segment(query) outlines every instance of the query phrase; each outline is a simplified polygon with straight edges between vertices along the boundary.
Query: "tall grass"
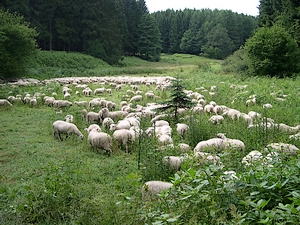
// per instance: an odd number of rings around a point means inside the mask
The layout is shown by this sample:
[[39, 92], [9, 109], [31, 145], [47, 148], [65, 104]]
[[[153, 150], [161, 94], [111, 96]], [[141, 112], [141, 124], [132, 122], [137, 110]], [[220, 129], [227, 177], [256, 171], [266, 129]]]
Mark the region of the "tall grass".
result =
[[[150, 138], [142, 135], [132, 143], [129, 154], [125, 154], [123, 150], [114, 143], [113, 148], [113, 155], [109, 157], [102, 153], [92, 151], [85, 137], [81, 143], [75, 136], [61, 142], [53, 138], [52, 123], [58, 119], [63, 119], [68, 114], [72, 114], [75, 118], [74, 122], [82, 132], [88, 125], [81, 117], [81, 109], [74, 105], [58, 114], [53, 108], [44, 106], [40, 99], [36, 108], [32, 108], [22, 103], [14, 104], [13, 108], [1, 107], [0, 128], [1, 143], [0, 148], [0, 224], [165, 224], [169, 223], [180, 224], [255, 224], [259, 223], [272, 224], [281, 223], [292, 224], [299, 220], [299, 169], [298, 156], [286, 157], [280, 162], [274, 161], [272, 168], [257, 164], [248, 168], [244, 167], [240, 160], [251, 150], [263, 151], [266, 144], [273, 142], [286, 142], [300, 146], [299, 140], [290, 140], [287, 134], [280, 133], [277, 129], [265, 130], [260, 127], [253, 130], [247, 130], [247, 124], [240, 120], [234, 121], [226, 118], [223, 124], [215, 125], [209, 122], [209, 114], [187, 114], [181, 116], [181, 121], [188, 124], [190, 128], [185, 137], [181, 138], [176, 132], [173, 124], [173, 138], [175, 147], [162, 150], [155, 138]], [[298, 125], [300, 120], [299, 111], [300, 107], [298, 79], [254, 78], [241, 77], [235, 74], [223, 74], [219, 67], [218, 61], [203, 61], [201, 57], [178, 55], [163, 55], [160, 63], [146, 63], [135, 58], [124, 58], [124, 67], [113, 67], [103, 64], [97, 67], [98, 60], [91, 59], [91, 64], [96, 67], [86, 66], [82, 74], [107, 68], [114, 76], [121, 70], [148, 70], [150, 76], [180, 74], [180, 78], [185, 80], [189, 90], [201, 92], [207, 101], [215, 101], [220, 105], [224, 105], [248, 113], [251, 109], [273, 119], [278, 123], [282, 122], [292, 126]], [[245, 152], [235, 152], [230, 150], [223, 152], [212, 150], [211, 154], [218, 154], [223, 164], [216, 166], [201, 164], [196, 160], [187, 161], [179, 172], [171, 171], [162, 164], [162, 158], [167, 155], [181, 155], [177, 145], [181, 143], [187, 143], [193, 148], [198, 142], [214, 137], [220, 132], [225, 133], [228, 137], [242, 140], [246, 146]], [[147, 180], [159, 180], [172, 181], [175, 187], [170, 193], [166, 192], [156, 203], [147, 205], [143, 203], [141, 197], [141, 186]], [[62, 86], [54, 83], [43, 86], [32, 86], [20, 87], [13, 85], [3, 85], [0, 90], [0, 99], [13, 95], [40, 92], [50, 96], [55, 91], [58, 99], [63, 99]], [[121, 90], [110, 95], [98, 96], [120, 103], [130, 85], [124, 85]], [[233, 179], [225, 183], [220, 181], [225, 170], [235, 170], [240, 180], [236, 183]], [[69, 62], [75, 62], [77, 58], [71, 55], [68, 63], [61, 61], [60, 67], [55, 60], [47, 65], [56, 70], [67, 67]], [[245, 102], [252, 93], [257, 95], [257, 104], [246, 107]], [[90, 100], [95, 97], [77, 96], [72, 94], [70, 101], [81, 100]], [[169, 93], [155, 90], [155, 86], [149, 87], [161, 98], [166, 98]], [[149, 118], [141, 121], [141, 127], [144, 131], [151, 123]], [[263, 103], [272, 103], [273, 109], [262, 109]], [[139, 85], [139, 90], [145, 92], [150, 88], [144, 85]], [[215, 95], [209, 95], [211, 86], [216, 86]], [[101, 84], [89, 84], [90, 89], [94, 89]], [[285, 101], [276, 100], [276, 97], [283, 97], [286, 93]], [[145, 99], [138, 104], [145, 105], [149, 102]], [[72, 84], [68, 86], [75, 92], [76, 88]], [[84, 60], [77, 64], [84, 68]], [[57, 53], [49, 53], [49, 59]], [[143, 73], [134, 75], [148, 76]], [[110, 84], [103, 84], [108, 89]], [[43, 63], [41, 59], [37, 68]], [[208, 90], [202, 92], [202, 87]], [[69, 66], [76, 70], [76, 66]]]

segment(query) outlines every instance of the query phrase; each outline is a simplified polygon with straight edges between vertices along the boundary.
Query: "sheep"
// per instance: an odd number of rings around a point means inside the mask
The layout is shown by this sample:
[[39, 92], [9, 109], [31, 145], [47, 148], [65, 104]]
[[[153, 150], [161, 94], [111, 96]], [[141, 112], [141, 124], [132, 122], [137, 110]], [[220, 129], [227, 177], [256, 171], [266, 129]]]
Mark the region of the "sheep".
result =
[[252, 151], [245, 156], [242, 160], [242, 164], [243, 163], [247, 166], [251, 166], [253, 163], [254, 162], [262, 160], [263, 156], [262, 157], [262, 153], [256, 150], [255, 150], [253, 151]]
[[89, 101], [89, 105], [90, 109], [94, 109], [95, 106], [102, 106], [100, 101], [102, 100], [98, 98], [94, 98], [96, 99], [93, 99]]
[[165, 167], [166, 166], [171, 170], [179, 170], [181, 166], [181, 165], [185, 158], [182, 156], [165, 156], [164, 158], [163, 156], [162, 163]]
[[263, 108], [272, 108], [272, 105], [269, 103], [265, 103], [267, 104], [263, 104]]
[[157, 181], [147, 181], [142, 187], [142, 197], [143, 201], [150, 201], [155, 198], [157, 198], [160, 193], [165, 190], [172, 188], [173, 184], [169, 182]]
[[87, 107], [88, 106], [88, 102], [86, 101], [74, 101], [74, 104], [78, 106], [79, 107]]
[[154, 130], [156, 134], [166, 134], [170, 136], [172, 136], [172, 129], [169, 125], [165, 125], [160, 127], [155, 127], [155, 130]]
[[73, 133], [78, 136], [81, 141], [84, 137], [82, 133], [81, 133], [75, 124], [66, 122], [67, 121], [58, 120], [53, 123], [54, 138], [55, 137], [56, 137], [61, 141], [62, 141], [61, 134], [66, 134], [66, 137]]
[[0, 106], [8, 106], [12, 107], [13, 106], [8, 100], [4, 99], [0, 99]]
[[179, 143], [181, 144], [178, 144], [178, 146], [180, 150], [180, 152], [185, 153], [185, 152], [189, 152], [191, 149], [191, 147], [187, 144], [183, 143]]
[[92, 94], [92, 90], [90, 88], [86, 87], [86, 88], [82, 90], [82, 93], [86, 96], [91, 96]]
[[212, 113], [213, 111], [214, 106], [210, 104], [208, 104], [204, 106], [204, 111], [208, 113]]
[[182, 139], [188, 130], [189, 128], [189, 126], [187, 124], [181, 123], [177, 123], [176, 126], [176, 130], [180, 136]]
[[73, 115], [68, 114], [68, 115], [65, 116], [65, 118], [66, 122], [73, 123], [74, 118]]
[[72, 102], [70, 102], [66, 100], [54, 100], [53, 102], [53, 106], [55, 109], [59, 108], [63, 108], [72, 106]]
[[89, 134], [91, 130], [95, 130], [99, 132], [101, 132], [101, 129], [98, 124], [91, 124], [91, 126], [90, 124], [88, 128], [85, 128], [85, 132], [86, 130], [88, 134]]
[[224, 141], [224, 148], [227, 149], [227, 148], [235, 150], [241, 149], [239, 150], [245, 150], [245, 146], [244, 142], [240, 141], [242, 140], [235, 139], [231, 139], [226, 137], [225, 134], [221, 133], [218, 133], [217, 136], [218, 138], [222, 138]]
[[105, 117], [107, 118], [104, 118], [102, 122], [102, 126], [105, 128], [109, 128], [111, 124], [114, 124], [114, 121], [109, 117]]
[[102, 120], [107, 117], [109, 117], [114, 120], [119, 118], [123, 118], [128, 115], [128, 112], [126, 111], [112, 111], [112, 112], [107, 109], [109, 108], [105, 108], [101, 109], [99, 113]]
[[86, 116], [86, 119], [88, 123], [92, 123], [97, 122], [95, 123], [100, 123], [101, 118], [100, 117], [99, 113], [94, 112], [90, 111], [92, 112], [88, 112]]
[[295, 146], [295, 145], [283, 143], [279, 142], [281, 143], [273, 143], [269, 144], [266, 146], [266, 150], [270, 149], [274, 149], [284, 153], [288, 153], [290, 155], [295, 155], [299, 150], [300, 149]]
[[161, 145], [166, 145], [173, 144], [173, 139], [167, 134], [159, 134], [157, 135], [159, 143], [163, 144]]
[[213, 138], [205, 141], [201, 141], [195, 146], [194, 150], [194, 154], [196, 154], [196, 152], [201, 152], [203, 150], [208, 149], [212, 149], [212, 148], [221, 150], [225, 148], [224, 141], [222, 138]]
[[224, 120], [224, 117], [220, 115], [215, 115], [210, 117], [209, 122], [210, 122], [214, 124], [222, 124]]
[[240, 118], [241, 114], [241, 112], [235, 109], [227, 109], [226, 111], [225, 109], [222, 115], [223, 117], [226, 116], [227, 116], [233, 120], [236, 120]]
[[35, 107], [37, 104], [37, 99], [35, 98], [30, 99], [30, 103], [29, 101], [30, 107]]
[[88, 136], [88, 141], [92, 148], [93, 149], [97, 150], [97, 148], [99, 148], [103, 149], [108, 152], [109, 152], [110, 156], [112, 153], [111, 147], [112, 145], [112, 137], [108, 134], [104, 132], [99, 132], [98, 129], [93, 129], [89, 131]]
[[55, 101], [55, 98], [51, 96], [52, 97], [48, 96], [44, 96], [43, 101], [44, 99], [44, 105], [49, 106], [53, 106], [53, 102]]
[[67, 91], [64, 95], [64, 99], [69, 99], [71, 96], [72, 95], [68, 92]]
[[103, 87], [101, 88], [96, 88], [94, 91], [94, 95], [101, 94], [103, 94], [105, 90], [105, 88]]
[[116, 103], [115, 103], [111, 101], [107, 101], [105, 107], [109, 109], [110, 110], [115, 110], [116, 108]]
[[133, 136], [132, 132], [126, 129], [118, 129], [120, 130], [115, 130], [113, 134], [113, 138], [120, 144], [123, 146], [125, 146], [126, 152], [127, 154], [128, 152], [128, 142], [131, 142], [133, 140]]
[[129, 102], [137, 102], [142, 101], [143, 98], [142, 95], [135, 95], [137, 96], [133, 96], [130, 100]]
[[158, 120], [153, 122], [153, 126], [157, 127], [168, 126], [169, 126], [169, 122], [165, 120]]
[[204, 152], [203, 152], [198, 151], [194, 153], [194, 157], [195, 157], [199, 160], [201, 164], [206, 163], [212, 163], [216, 165], [219, 164], [221, 164], [220, 157], [211, 155], [211, 154]]

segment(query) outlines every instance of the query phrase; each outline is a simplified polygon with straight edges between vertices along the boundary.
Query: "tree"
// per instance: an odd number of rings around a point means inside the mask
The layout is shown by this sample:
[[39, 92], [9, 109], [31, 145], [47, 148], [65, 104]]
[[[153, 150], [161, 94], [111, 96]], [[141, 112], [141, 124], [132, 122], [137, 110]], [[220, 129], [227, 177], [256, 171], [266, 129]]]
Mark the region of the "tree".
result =
[[145, 14], [141, 17], [140, 22], [138, 28], [139, 33], [138, 44], [138, 49], [141, 56], [143, 58], [150, 61], [159, 61], [160, 57], [161, 49], [161, 36], [157, 23], [155, 19], [152, 15], [148, 14]]
[[248, 39], [245, 45], [246, 61], [249, 68], [249, 72], [254, 75], [265, 76], [272, 76], [282, 77], [291, 76], [295, 73], [299, 72], [299, 63], [300, 59], [299, 50], [297, 43], [285, 29], [276, 25], [269, 28], [265, 27], [258, 29], [254, 36]]
[[0, 69], [0, 78], [12, 78], [19, 77], [25, 75], [26, 65], [27, 61], [36, 53], [37, 49], [37, 44], [35, 38], [37, 37], [37, 33], [35, 29], [30, 28], [30, 24], [24, 21], [23, 17], [16, 14], [12, 14], [7, 11], [0, 9]]
[[170, 98], [170, 99], [165, 101], [161, 103], [160, 104], [164, 105], [156, 109], [157, 111], [164, 112], [169, 112], [174, 115], [175, 122], [178, 122], [178, 109], [182, 108], [187, 109], [194, 107], [196, 103], [193, 102], [191, 97], [190, 97], [184, 92], [185, 88], [184, 84], [183, 86], [183, 81], [179, 78], [179, 74], [176, 78], [177, 79], [172, 80], [171, 86], [169, 88], [171, 93]]

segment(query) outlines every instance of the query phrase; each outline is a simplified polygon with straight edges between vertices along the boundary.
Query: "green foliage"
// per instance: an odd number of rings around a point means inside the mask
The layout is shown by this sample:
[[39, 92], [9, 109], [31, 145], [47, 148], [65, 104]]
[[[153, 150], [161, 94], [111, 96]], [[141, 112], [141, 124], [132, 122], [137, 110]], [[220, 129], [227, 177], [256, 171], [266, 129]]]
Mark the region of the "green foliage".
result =
[[244, 48], [240, 48], [240, 49], [236, 51], [231, 55], [225, 59], [222, 63], [222, 69], [227, 73], [235, 73], [237, 74], [246, 73], [248, 69], [248, 67], [245, 61], [245, 52]]
[[0, 78], [12, 78], [24, 76], [26, 73], [27, 61], [36, 53], [37, 49], [37, 44], [35, 40], [37, 33], [34, 29], [30, 28], [30, 24], [24, 21], [24, 17], [0, 9], [0, 65], [1, 69], [0, 74]]
[[169, 100], [166, 100], [160, 103], [160, 104], [164, 105], [156, 109], [157, 111], [161, 112], [165, 112], [169, 113], [174, 116], [175, 122], [178, 122], [178, 110], [181, 109], [191, 109], [195, 104], [196, 103], [192, 102], [192, 98], [190, 97], [184, 92], [185, 88], [183, 84], [183, 82], [179, 77], [177, 74], [177, 78], [173, 80], [172, 81], [171, 85], [169, 86], [170, 94]]
[[160, 57], [161, 47], [161, 42], [160, 40], [161, 36], [157, 23], [155, 19], [152, 15], [146, 14], [144, 14], [141, 18], [138, 27], [139, 36], [138, 43], [138, 50], [142, 58], [151, 61], [159, 61]]
[[245, 45], [246, 59], [247, 64], [249, 68], [249, 72], [254, 75], [264, 76], [291, 77], [295, 73], [299, 72], [299, 64], [300, 54], [298, 46], [296, 42], [288, 33], [284, 28], [278, 26], [274, 26], [270, 28], [262, 28], [258, 29], [254, 36], [247, 40]]

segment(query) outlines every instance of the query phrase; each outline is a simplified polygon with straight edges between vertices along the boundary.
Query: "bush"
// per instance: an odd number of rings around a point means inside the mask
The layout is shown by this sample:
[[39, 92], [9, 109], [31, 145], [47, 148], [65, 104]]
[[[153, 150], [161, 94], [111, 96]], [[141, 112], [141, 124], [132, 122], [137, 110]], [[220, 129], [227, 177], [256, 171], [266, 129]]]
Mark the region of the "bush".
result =
[[289, 34], [285, 29], [279, 26], [274, 26], [270, 28], [263, 27], [259, 29], [252, 38], [248, 39], [245, 45], [246, 61], [249, 68], [250, 74], [262, 76], [281, 77], [291, 77], [295, 73], [299, 72], [299, 63], [300, 55], [299, 48], [296, 42]]

